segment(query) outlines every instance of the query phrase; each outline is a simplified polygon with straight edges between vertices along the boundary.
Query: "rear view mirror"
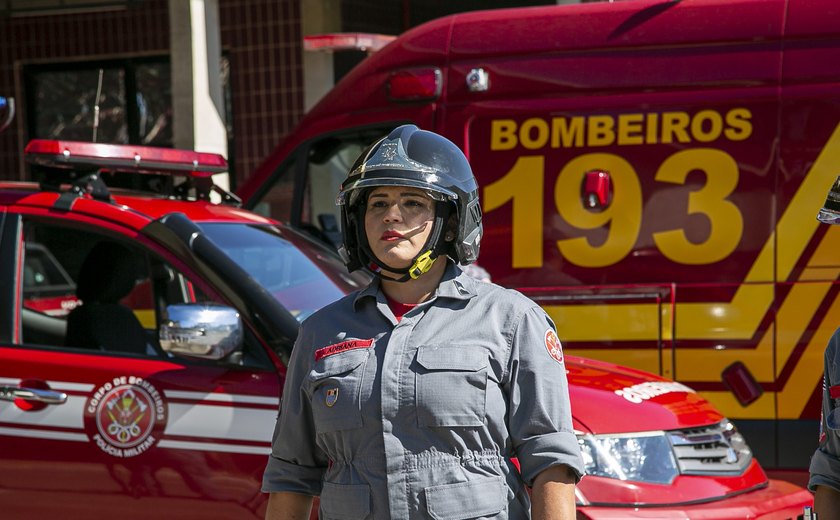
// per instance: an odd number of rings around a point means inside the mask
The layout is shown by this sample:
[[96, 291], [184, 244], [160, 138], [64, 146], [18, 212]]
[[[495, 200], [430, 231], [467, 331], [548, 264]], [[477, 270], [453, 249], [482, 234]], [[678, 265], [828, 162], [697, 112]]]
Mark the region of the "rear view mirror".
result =
[[214, 360], [220, 360], [241, 349], [243, 342], [243, 326], [238, 312], [232, 308], [222, 305], [201, 303], [199, 304], [177, 304], [167, 306], [159, 332], [159, 341], [163, 350], [171, 354]]

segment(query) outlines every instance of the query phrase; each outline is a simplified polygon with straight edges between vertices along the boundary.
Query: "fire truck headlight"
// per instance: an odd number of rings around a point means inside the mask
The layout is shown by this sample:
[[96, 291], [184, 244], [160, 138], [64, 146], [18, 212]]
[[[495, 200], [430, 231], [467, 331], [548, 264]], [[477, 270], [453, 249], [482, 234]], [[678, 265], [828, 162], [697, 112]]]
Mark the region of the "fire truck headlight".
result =
[[668, 440], [663, 432], [651, 432], [651, 433], [620, 435], [583, 435], [578, 437], [587, 474], [601, 477], [632, 481], [663, 484], [670, 484], [679, 472], [675, 458]]

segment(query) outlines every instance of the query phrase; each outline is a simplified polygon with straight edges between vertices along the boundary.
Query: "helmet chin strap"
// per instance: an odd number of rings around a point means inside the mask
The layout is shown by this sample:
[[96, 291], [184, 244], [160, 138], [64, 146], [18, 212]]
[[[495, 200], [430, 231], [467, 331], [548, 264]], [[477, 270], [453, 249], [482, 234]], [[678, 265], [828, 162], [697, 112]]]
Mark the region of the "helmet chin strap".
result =
[[[358, 239], [361, 249], [368, 257], [372, 265], [379, 269], [371, 269], [376, 275], [385, 280], [403, 283], [418, 278], [430, 270], [439, 256], [445, 249], [444, 232], [450, 212], [450, 205], [444, 201], [436, 201], [435, 216], [432, 231], [426, 241], [419, 254], [414, 257], [409, 267], [405, 268], [391, 267], [377, 257], [370, 248], [363, 226], [358, 227]], [[403, 275], [398, 278], [393, 278], [383, 275], [382, 270]], [[361, 217], [359, 222], [364, 222], [364, 204], [360, 208]]]

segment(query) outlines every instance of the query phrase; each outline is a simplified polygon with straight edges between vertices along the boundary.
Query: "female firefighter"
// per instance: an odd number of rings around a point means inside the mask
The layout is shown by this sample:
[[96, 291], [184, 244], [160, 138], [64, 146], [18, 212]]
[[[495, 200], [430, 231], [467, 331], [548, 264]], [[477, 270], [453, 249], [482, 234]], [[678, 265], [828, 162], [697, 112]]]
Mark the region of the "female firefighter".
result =
[[540, 307], [519, 293], [473, 279], [457, 267], [477, 260], [482, 229], [477, 185], [466, 158], [454, 144], [439, 135], [408, 125], [400, 126], [361, 155], [340, 188], [343, 241], [341, 254], [349, 270], [368, 268], [377, 275], [369, 286], [320, 310], [303, 322], [290, 362], [271, 453], [264, 475], [263, 491], [271, 493], [266, 518], [308, 518], [312, 496], [320, 495], [320, 518], [553, 518], [572, 519], [575, 515], [574, 487], [584, 470], [572, 423], [563, 354], [553, 323]]

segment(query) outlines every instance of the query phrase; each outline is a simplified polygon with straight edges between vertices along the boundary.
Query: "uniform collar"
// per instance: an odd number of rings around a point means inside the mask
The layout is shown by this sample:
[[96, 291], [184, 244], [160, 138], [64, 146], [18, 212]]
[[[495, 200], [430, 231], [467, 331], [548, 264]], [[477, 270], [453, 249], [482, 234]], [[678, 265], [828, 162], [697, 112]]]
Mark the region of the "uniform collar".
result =
[[[433, 299], [439, 297], [460, 300], [467, 300], [477, 295], [476, 284], [481, 283], [468, 275], [457, 265], [452, 261], [447, 259], [447, 266]], [[386, 303], [385, 297], [380, 288], [381, 282], [378, 277], [374, 277], [369, 285], [358, 293], [353, 302], [354, 309], [358, 310], [360, 302], [366, 298], [370, 297], [379, 302]]]
[[436, 296], [460, 300], [467, 300], [477, 295], [476, 284], [481, 283], [468, 275], [457, 265], [453, 261], [448, 261], [446, 270], [437, 291]]

